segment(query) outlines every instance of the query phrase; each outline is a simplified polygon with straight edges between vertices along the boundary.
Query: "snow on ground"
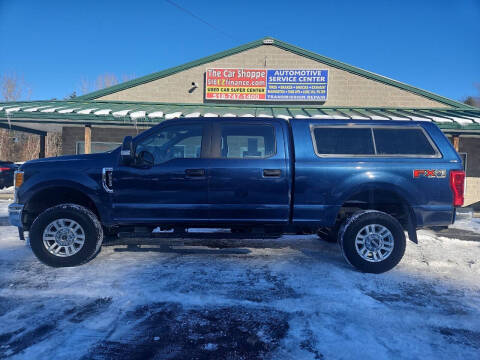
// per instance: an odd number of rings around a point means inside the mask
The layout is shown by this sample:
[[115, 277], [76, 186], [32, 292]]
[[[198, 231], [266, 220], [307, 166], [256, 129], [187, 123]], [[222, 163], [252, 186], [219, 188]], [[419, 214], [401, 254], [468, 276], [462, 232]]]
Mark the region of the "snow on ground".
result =
[[480, 233], [480, 218], [475, 218], [471, 219], [461, 219], [456, 221], [450, 228], [454, 228], [458, 229], [474, 231], [478, 233]]
[[[479, 359], [480, 350], [480, 239], [469, 241], [447, 238], [427, 230], [419, 232], [419, 246], [409, 242], [403, 261], [392, 271], [379, 275], [359, 273], [346, 264], [336, 244], [325, 243], [314, 236], [285, 236], [277, 240], [188, 240], [184, 246], [143, 247], [134, 252], [122, 246], [107, 247], [91, 262], [81, 267], [56, 269], [47, 267], [38, 262], [24, 242], [17, 240], [17, 229], [6, 225], [6, 202], [0, 202], [0, 267], [0, 358], [23, 359], [83, 359], [146, 358], [283, 359]], [[470, 230], [478, 225], [464, 224]]]
[[11, 187], [7, 187], [0, 189], [0, 194], [13, 194], [14, 192], [14, 188], [12, 185]]
[[[3, 225], [8, 225], [8, 221], [6, 221], [8, 218], [8, 204], [11, 202], [7, 201], [4, 201], [0, 200], [0, 219], [2, 219], [5, 221], [1, 222], [0, 220], [0, 224]], [[0, 243], [0, 249], [1, 247], [1, 241]], [[0, 231], [0, 235], [2, 231]]]

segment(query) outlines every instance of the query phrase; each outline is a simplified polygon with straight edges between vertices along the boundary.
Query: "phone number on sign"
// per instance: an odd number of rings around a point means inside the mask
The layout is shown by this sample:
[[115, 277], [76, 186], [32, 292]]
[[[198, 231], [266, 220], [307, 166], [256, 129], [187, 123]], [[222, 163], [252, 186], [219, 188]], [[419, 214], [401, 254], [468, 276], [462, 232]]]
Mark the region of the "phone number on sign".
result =
[[210, 99], [231, 100], [261, 100], [265, 99], [265, 94], [242, 94], [220, 93], [222, 94], [214, 93], [209, 93], [207, 98]]

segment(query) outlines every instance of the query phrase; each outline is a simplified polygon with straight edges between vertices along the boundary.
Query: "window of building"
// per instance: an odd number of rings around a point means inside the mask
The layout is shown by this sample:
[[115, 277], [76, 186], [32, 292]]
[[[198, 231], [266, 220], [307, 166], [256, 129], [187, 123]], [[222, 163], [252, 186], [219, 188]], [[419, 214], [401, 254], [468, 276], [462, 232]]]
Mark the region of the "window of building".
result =
[[[91, 152], [94, 153], [98, 153], [107, 152], [115, 149], [121, 145], [121, 143], [111, 142], [91, 142]], [[76, 154], [84, 154], [85, 152], [85, 145], [84, 141], [78, 141], [76, 144]]]
[[373, 128], [376, 148], [378, 155], [417, 155], [432, 156], [437, 153], [423, 131], [419, 128], [395, 128], [391, 129], [385, 128]]
[[269, 157], [275, 155], [275, 134], [274, 129], [271, 125], [263, 124], [242, 124], [221, 124], [221, 157], [229, 159], [259, 159]]
[[375, 153], [372, 136], [370, 128], [333, 127], [322, 127], [316, 127], [313, 129], [317, 155], [318, 154], [325, 155], [374, 155]]

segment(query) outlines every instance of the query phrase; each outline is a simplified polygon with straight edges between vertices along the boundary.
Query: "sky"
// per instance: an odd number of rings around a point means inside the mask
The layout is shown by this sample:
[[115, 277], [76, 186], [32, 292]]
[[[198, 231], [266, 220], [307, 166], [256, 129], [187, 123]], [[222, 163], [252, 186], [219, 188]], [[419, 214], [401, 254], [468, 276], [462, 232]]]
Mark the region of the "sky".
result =
[[92, 83], [101, 74], [109, 73], [118, 76], [138, 77], [175, 66], [268, 36], [278, 39], [320, 54], [459, 101], [469, 95], [478, 96], [480, 91], [474, 84], [480, 84], [480, 0], [414, 0], [390, 1], [384, 0], [250, 1], [200, 0], [116, 1], [54, 1], [0, 0], [0, 74], [18, 74], [30, 90], [23, 99], [62, 99], [74, 92], [82, 94], [82, 80]]

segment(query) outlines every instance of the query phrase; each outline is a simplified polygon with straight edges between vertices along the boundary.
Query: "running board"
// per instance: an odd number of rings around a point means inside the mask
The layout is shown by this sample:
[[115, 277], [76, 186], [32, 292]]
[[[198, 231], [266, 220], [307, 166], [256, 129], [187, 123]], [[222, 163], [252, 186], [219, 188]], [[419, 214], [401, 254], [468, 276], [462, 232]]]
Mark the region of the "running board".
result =
[[168, 232], [160, 233], [138, 232], [119, 232], [117, 237], [107, 242], [105, 245], [162, 245], [170, 243], [163, 241], [169, 239], [178, 241], [171, 241], [172, 244], [178, 244], [183, 239], [226, 239], [224, 240], [233, 239], [277, 239], [283, 235], [279, 233], [234, 233], [218, 232], [214, 233], [194, 232]]

